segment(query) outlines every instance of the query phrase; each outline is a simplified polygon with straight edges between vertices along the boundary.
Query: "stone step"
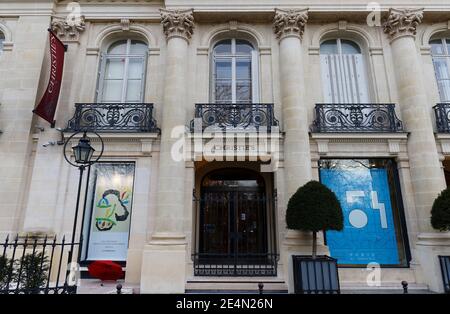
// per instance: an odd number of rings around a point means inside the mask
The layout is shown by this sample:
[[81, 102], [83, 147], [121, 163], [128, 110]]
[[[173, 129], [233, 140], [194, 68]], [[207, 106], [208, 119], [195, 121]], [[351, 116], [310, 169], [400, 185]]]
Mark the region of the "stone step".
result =
[[259, 293], [259, 282], [264, 284], [263, 292], [267, 293], [287, 293], [288, 289], [287, 285], [284, 280], [277, 278], [255, 277], [238, 277], [234, 278], [212, 277], [204, 277], [200, 278], [194, 278], [188, 279], [185, 288], [187, 293], [237, 293], [235, 292], [244, 293]]
[[[400, 282], [383, 282], [378, 286], [369, 286], [365, 283], [355, 282], [340, 282], [341, 293], [399, 293], [403, 293], [403, 288]], [[432, 293], [429, 289], [427, 285], [423, 284], [412, 283], [408, 283], [408, 293]]]

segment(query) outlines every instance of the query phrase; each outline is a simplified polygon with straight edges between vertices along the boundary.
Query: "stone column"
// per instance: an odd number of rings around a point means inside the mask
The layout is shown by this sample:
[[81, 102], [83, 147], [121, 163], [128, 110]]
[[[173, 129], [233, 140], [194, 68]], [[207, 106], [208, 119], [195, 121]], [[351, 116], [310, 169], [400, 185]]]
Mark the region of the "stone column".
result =
[[[284, 210], [288, 201], [298, 188], [312, 179], [311, 159], [309, 141], [309, 125], [307, 117], [307, 109], [304, 99], [304, 76], [302, 60], [303, 56], [302, 44], [301, 40], [308, 17], [308, 9], [298, 10], [280, 10], [276, 9], [274, 23], [274, 31], [279, 43], [279, 58], [282, 117], [283, 121], [282, 128], [285, 133], [284, 144], [284, 156], [285, 198], [285, 204], [280, 204]], [[281, 254], [281, 258], [284, 269], [283, 273], [288, 284], [289, 292], [294, 292], [291, 255], [296, 254], [311, 255], [312, 247], [312, 237], [310, 233], [287, 230], [284, 239]], [[318, 240], [318, 254], [326, 254], [328, 251], [320, 236]], [[285, 219], [285, 212], [279, 219]]]
[[165, 68], [165, 80], [163, 102], [162, 106], [163, 112], [161, 124], [161, 141], [157, 195], [157, 204], [155, 222], [155, 229], [150, 242], [144, 249], [141, 282], [141, 293], [183, 293], [185, 287], [186, 241], [183, 230], [184, 202], [185, 160], [175, 160], [171, 153], [173, 145], [178, 139], [172, 137], [171, 132], [177, 127], [183, 127], [186, 123], [186, 115], [185, 104], [187, 97], [188, 76], [187, 69], [188, 45], [193, 31], [194, 23], [192, 10], [177, 11], [161, 10], [161, 21], [167, 40], [167, 54]]
[[394, 69], [402, 118], [406, 128], [410, 133], [408, 141], [408, 150], [411, 178], [417, 215], [419, 233], [416, 245], [418, 262], [420, 263], [425, 282], [434, 290], [442, 289], [442, 283], [438, 282], [441, 276], [437, 258], [438, 251], [450, 251], [450, 247], [446, 247], [443, 242], [442, 236], [447, 239], [443, 241], [450, 242], [450, 237], [446, 236], [433, 230], [430, 223], [430, 211], [434, 200], [446, 186], [444, 177], [436, 146], [433, 130], [431, 106], [427, 99], [423, 79], [423, 75], [415, 42], [416, 28], [422, 22], [423, 10], [419, 9], [391, 9], [387, 20], [384, 25], [384, 31], [389, 37], [392, 50]]
[[309, 127], [307, 119], [307, 112], [304, 100], [304, 77], [302, 61], [303, 57], [301, 40], [308, 17], [308, 13], [306, 9], [304, 10], [276, 10], [276, 14], [274, 20], [274, 30], [279, 42], [279, 58], [281, 99], [282, 105], [283, 130], [285, 131], [284, 146], [284, 158], [285, 176], [287, 195], [287, 200], [300, 187], [311, 179], [311, 163], [309, 141]]

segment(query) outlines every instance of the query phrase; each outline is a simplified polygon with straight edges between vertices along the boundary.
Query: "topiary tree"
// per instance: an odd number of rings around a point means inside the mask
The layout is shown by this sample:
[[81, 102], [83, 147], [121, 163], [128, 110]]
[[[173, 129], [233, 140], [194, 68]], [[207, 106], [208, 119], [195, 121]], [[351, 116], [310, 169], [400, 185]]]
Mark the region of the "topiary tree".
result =
[[308, 231], [313, 232], [313, 238], [312, 257], [316, 259], [317, 245], [317, 231], [335, 230], [339, 231], [343, 229], [343, 215], [340, 203], [333, 191], [321, 183], [316, 181], [310, 181], [298, 189], [294, 195], [289, 200], [286, 213], [286, 218], [287, 228], [295, 230]]
[[435, 200], [432, 207], [431, 214], [431, 224], [433, 228], [442, 231], [450, 231], [450, 189], [448, 188], [443, 190]]

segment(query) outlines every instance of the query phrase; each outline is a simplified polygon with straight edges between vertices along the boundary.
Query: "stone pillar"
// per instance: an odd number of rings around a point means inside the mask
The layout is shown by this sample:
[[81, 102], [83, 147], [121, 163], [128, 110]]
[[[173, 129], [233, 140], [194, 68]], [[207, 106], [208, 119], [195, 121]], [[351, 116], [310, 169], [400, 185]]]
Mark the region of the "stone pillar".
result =
[[188, 46], [194, 27], [193, 15], [191, 10], [177, 11], [161, 10], [162, 24], [164, 32], [167, 38], [167, 55], [165, 67], [165, 78], [161, 138], [157, 202], [155, 222], [155, 229], [149, 244], [144, 248], [141, 281], [141, 293], [184, 293], [185, 283], [186, 241], [183, 227], [184, 209], [184, 198], [185, 164], [184, 160], [175, 160], [171, 153], [172, 148], [177, 139], [171, 137], [172, 129], [186, 125], [186, 115], [185, 104], [187, 97], [187, 66]]
[[[281, 100], [283, 122], [282, 126], [285, 133], [284, 144], [284, 165], [285, 187], [286, 193], [285, 198], [286, 204], [280, 204], [285, 208], [288, 201], [298, 188], [312, 179], [311, 159], [309, 141], [309, 125], [307, 117], [307, 109], [304, 99], [304, 90], [303, 53], [301, 40], [308, 17], [308, 9], [287, 11], [276, 9], [274, 23], [274, 31], [279, 43], [279, 57]], [[312, 255], [312, 234], [310, 233], [287, 230], [283, 243], [281, 254], [282, 263], [288, 268], [284, 270], [285, 279], [288, 284], [289, 292], [293, 292], [294, 288], [293, 281], [292, 254]], [[318, 254], [327, 254], [328, 250], [323, 244], [322, 239], [319, 235], [318, 244]], [[286, 219], [284, 215], [279, 219]]]
[[[410, 134], [408, 141], [408, 150], [411, 178], [417, 215], [419, 232], [416, 246], [417, 258], [422, 270], [424, 279], [431, 289], [437, 291], [442, 289], [441, 277], [437, 257], [438, 252], [450, 251], [449, 243], [450, 237], [433, 230], [430, 223], [430, 211], [434, 200], [445, 187], [445, 180], [437, 150], [433, 130], [431, 106], [427, 99], [423, 79], [423, 75], [415, 42], [416, 28], [422, 22], [423, 10], [419, 9], [391, 9], [387, 20], [384, 25], [384, 31], [389, 37], [392, 50], [394, 69], [402, 118], [405, 125]], [[448, 240], [443, 241], [442, 235]]]
[[306, 9], [304, 10], [276, 10], [276, 14], [274, 20], [274, 29], [276, 36], [279, 40], [279, 56], [281, 100], [282, 104], [283, 131], [285, 131], [284, 146], [284, 158], [285, 176], [287, 195], [287, 200], [300, 187], [311, 179], [311, 163], [309, 141], [309, 127], [307, 119], [307, 112], [304, 100], [304, 94], [303, 68], [302, 61], [303, 57], [301, 40], [308, 17], [308, 13]]

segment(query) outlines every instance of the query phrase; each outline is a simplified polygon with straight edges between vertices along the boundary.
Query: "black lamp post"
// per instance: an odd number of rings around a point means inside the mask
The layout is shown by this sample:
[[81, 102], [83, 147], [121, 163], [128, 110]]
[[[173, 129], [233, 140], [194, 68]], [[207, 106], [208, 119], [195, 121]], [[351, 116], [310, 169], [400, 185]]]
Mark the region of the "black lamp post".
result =
[[[83, 136], [79, 140], [78, 144], [72, 147], [72, 151], [74, 156], [74, 162], [70, 161], [66, 154], [66, 149], [67, 145], [74, 136], [79, 134], [82, 132], [77, 132], [71, 135], [67, 140], [64, 146], [64, 150], [63, 150], [65, 159], [70, 165], [79, 168], [79, 179], [77, 197], [74, 221], [71, 242], [69, 256], [69, 262], [72, 262], [73, 252], [78, 216], [80, 197], [83, 175], [84, 170], [88, 167], [97, 162], [101, 157], [103, 153], [104, 149], [104, 143], [102, 139], [99, 134], [95, 132], [90, 132], [95, 134], [99, 139], [101, 143], [101, 150], [98, 156], [93, 161], [92, 158], [95, 150], [90, 144], [90, 139], [87, 135], [87, 131], [83, 131]], [[79, 244], [81, 245], [81, 231]], [[85, 208], [83, 208], [83, 218], [84, 214]], [[86, 185], [86, 191], [87, 189], [87, 183]], [[81, 247], [78, 249], [81, 250]]]

